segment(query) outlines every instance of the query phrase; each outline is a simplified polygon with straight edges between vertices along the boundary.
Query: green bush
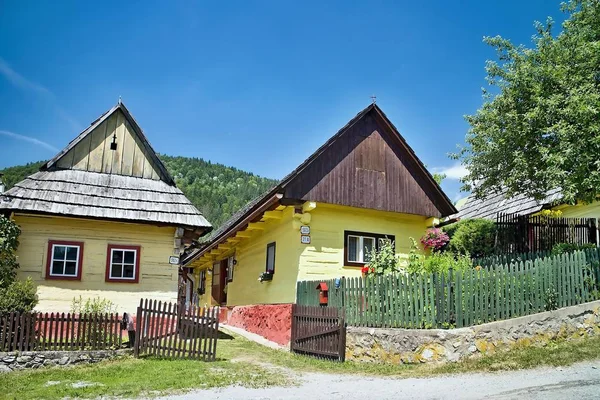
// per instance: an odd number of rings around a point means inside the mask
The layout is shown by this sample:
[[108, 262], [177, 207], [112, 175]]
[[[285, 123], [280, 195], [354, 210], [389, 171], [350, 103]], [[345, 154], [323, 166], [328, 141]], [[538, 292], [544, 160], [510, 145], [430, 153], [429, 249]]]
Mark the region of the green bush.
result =
[[443, 228], [450, 238], [450, 241], [444, 250], [457, 254], [468, 255], [477, 258], [484, 257], [494, 254], [494, 247], [496, 232], [495, 222], [484, 219], [467, 219]]
[[99, 298], [101, 297], [89, 298], [84, 301], [81, 295], [79, 298], [73, 298], [71, 308], [71, 313], [81, 314], [96, 313], [105, 314], [116, 313], [117, 309], [115, 304], [111, 301], [107, 299]]
[[0, 288], [0, 313], [15, 312], [31, 312], [38, 303], [38, 298], [36, 292], [36, 287], [30, 277], [24, 281], [15, 281], [4, 288]]
[[394, 242], [387, 240], [383, 240], [378, 250], [373, 248], [370, 254], [370, 259], [368, 265], [369, 268], [373, 268], [375, 275], [383, 275], [392, 273], [398, 271], [399, 260], [395, 250]]
[[19, 243], [18, 238], [20, 234], [20, 229], [16, 223], [8, 218], [0, 215], [0, 288], [7, 288], [16, 278], [16, 271], [18, 267], [17, 258], [15, 253]]
[[449, 252], [439, 253], [433, 252], [431, 255], [424, 258], [423, 267], [423, 271], [429, 273], [447, 273], [451, 267], [455, 271], [465, 271], [472, 268], [472, 262], [469, 255], [455, 254]]
[[558, 243], [553, 246], [551, 251], [551, 255], [559, 255], [565, 253], [591, 248], [595, 248], [597, 246], [592, 243], [582, 244], [562, 243]]
[[455, 271], [464, 271], [472, 268], [472, 262], [469, 255], [455, 254], [447, 251], [442, 253], [438, 252], [433, 252], [429, 255], [425, 256], [419, 253], [419, 248], [417, 242], [411, 237], [411, 246], [408, 263], [406, 270], [409, 274], [424, 273], [447, 273], [451, 268]]

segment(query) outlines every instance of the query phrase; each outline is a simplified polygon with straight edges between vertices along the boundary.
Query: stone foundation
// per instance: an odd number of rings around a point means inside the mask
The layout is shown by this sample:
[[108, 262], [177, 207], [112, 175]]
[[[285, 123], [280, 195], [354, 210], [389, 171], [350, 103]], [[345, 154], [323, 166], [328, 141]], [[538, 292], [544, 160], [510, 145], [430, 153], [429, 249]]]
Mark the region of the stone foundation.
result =
[[0, 352], [0, 372], [10, 372], [14, 370], [35, 369], [45, 366], [64, 366], [80, 364], [89, 364], [126, 355], [131, 354], [131, 350], [95, 350], [93, 351], [48, 351], [4, 352]]
[[472, 327], [446, 330], [438, 329], [386, 329], [347, 327], [346, 360], [385, 363], [407, 363], [456, 361], [470, 357], [475, 357], [521, 346], [544, 346], [552, 340], [560, 338], [576, 338], [600, 335], [600, 300], [580, 305], [508, 320], [493, 322]]
[[284, 346], [288, 346], [290, 342], [291, 328], [291, 304], [277, 304], [275, 305], [260, 305], [238, 306], [223, 308], [220, 317], [220, 321], [229, 325], [240, 328], [259, 335], [267, 339]]

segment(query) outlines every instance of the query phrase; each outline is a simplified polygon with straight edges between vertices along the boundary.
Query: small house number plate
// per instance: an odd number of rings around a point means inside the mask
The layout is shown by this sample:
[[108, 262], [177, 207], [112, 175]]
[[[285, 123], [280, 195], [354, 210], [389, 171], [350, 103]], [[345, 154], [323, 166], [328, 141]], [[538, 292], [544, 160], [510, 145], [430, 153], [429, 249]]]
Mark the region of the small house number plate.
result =
[[310, 226], [303, 225], [305, 226], [301, 226], [300, 231], [301, 234], [304, 235], [309, 235], [310, 233]]
[[177, 256], [170, 256], [169, 259], [169, 264], [174, 265], [178, 265], [179, 263], [179, 257]]
[[310, 244], [311, 242], [311, 237], [308, 235], [302, 235], [301, 238], [301, 243], [304, 244]]

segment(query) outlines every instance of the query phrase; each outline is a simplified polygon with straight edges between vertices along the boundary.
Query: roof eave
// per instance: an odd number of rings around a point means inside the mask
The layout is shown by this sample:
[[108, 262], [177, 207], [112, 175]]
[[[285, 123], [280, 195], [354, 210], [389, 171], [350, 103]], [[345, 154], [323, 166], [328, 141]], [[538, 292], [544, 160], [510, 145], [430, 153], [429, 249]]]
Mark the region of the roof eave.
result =
[[185, 262], [184, 266], [188, 265], [219, 245], [232, 235], [243, 228], [249, 223], [282, 199], [283, 195], [275, 190], [266, 195], [266, 196], [247, 212], [239, 218], [237, 223], [233, 224], [230, 228], [226, 230], [208, 242], [200, 252]]

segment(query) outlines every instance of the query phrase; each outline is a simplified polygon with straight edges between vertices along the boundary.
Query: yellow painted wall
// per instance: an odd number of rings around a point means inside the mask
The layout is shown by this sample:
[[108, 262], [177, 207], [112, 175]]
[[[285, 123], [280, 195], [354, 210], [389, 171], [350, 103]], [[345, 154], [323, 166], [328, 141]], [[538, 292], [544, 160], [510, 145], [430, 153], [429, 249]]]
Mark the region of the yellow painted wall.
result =
[[[287, 207], [283, 212], [283, 217], [278, 220], [268, 220], [265, 224], [265, 231], [255, 231], [252, 238], [245, 240], [236, 247], [235, 252], [237, 263], [234, 269], [233, 281], [229, 283], [227, 294], [227, 304], [233, 306], [237, 305], [260, 304], [291, 303], [295, 301], [295, 291], [297, 276], [299, 255], [301, 251], [299, 231], [294, 230], [292, 225], [293, 207]], [[260, 283], [257, 276], [266, 270], [266, 252], [267, 244], [276, 241], [275, 268], [275, 273], [272, 281]]]
[[[234, 270], [234, 280], [229, 284], [227, 294], [228, 299], [227, 304], [231, 306], [241, 305], [291, 303], [295, 301], [296, 282], [300, 280], [311, 280], [326, 279], [345, 276], [361, 276], [360, 267], [344, 267], [344, 231], [348, 230], [390, 235], [394, 235], [396, 240], [396, 251], [403, 263], [407, 262], [411, 236], [417, 240], [424, 234], [427, 224], [427, 217], [355, 208], [318, 203], [316, 208], [310, 212], [310, 223], [303, 223], [311, 228], [311, 244], [301, 244], [298, 221], [294, 221], [294, 207], [285, 207], [281, 220], [266, 220], [264, 231], [255, 231], [252, 237], [243, 241], [234, 248], [235, 256], [238, 262]], [[272, 242], [276, 242], [275, 274], [271, 282], [258, 283], [258, 276], [266, 269], [266, 246]], [[201, 306], [210, 299], [210, 282], [207, 282], [207, 293], [200, 301]], [[202, 267], [199, 263], [191, 265], [199, 268], [209, 267], [213, 265], [205, 261]], [[224, 258], [225, 254], [215, 258], [218, 260]]]
[[419, 240], [426, 230], [427, 217], [341, 206], [318, 203], [317, 207], [311, 212], [311, 245], [303, 245], [300, 259], [298, 280], [306, 280], [329, 279], [343, 276], [350, 277], [361, 275], [360, 267], [354, 267], [344, 266], [344, 230], [364, 232], [395, 236], [395, 248], [402, 264], [407, 262], [411, 243], [409, 237]]
[[[21, 228], [20, 244], [17, 253], [20, 265], [19, 278], [30, 276], [38, 286], [38, 294], [40, 301], [37, 309], [44, 311], [55, 311], [66, 312], [70, 310], [72, 299], [81, 295], [84, 299], [98, 296], [109, 299], [117, 305], [119, 312], [134, 312], [141, 298], [150, 298], [160, 300], [177, 301], [178, 267], [168, 263], [169, 256], [173, 254], [175, 227], [159, 227], [150, 225], [54, 217], [21, 215], [17, 214], [13, 218]], [[48, 240], [84, 241], [81, 281], [45, 280]], [[139, 283], [105, 283], [107, 248], [108, 244], [141, 245]]]
[[576, 205], [563, 205], [553, 208], [556, 209], [561, 210], [562, 214], [561, 217], [568, 218], [600, 218], [600, 202], [597, 201], [592, 203], [586, 204], [581, 203]]

